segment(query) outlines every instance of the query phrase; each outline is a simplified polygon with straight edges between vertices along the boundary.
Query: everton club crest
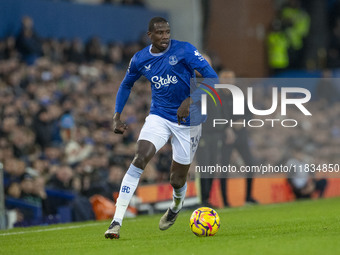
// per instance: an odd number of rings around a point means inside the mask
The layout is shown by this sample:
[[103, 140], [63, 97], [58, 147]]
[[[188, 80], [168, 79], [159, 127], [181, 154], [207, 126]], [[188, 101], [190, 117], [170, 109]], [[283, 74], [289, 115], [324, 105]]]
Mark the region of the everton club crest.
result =
[[178, 62], [177, 57], [175, 55], [171, 55], [169, 58], [169, 64], [172, 65], [176, 65]]

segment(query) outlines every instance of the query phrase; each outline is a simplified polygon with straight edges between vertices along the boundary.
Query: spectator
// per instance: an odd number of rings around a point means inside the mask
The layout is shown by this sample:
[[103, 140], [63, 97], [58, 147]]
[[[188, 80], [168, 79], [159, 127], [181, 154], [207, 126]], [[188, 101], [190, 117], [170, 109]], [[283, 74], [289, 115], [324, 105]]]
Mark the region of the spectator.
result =
[[12, 198], [19, 199], [21, 196], [21, 188], [19, 183], [18, 182], [14, 182], [9, 185], [9, 186], [6, 190], [5, 194], [10, 197]]
[[36, 197], [36, 199], [40, 201], [42, 207], [43, 213], [46, 216], [50, 214], [49, 208], [50, 208], [47, 196], [45, 185], [46, 181], [44, 180], [46, 179], [41, 176], [36, 176], [38, 177], [34, 178], [33, 183], [32, 195]]
[[[239, 155], [239, 159], [247, 166], [253, 166], [256, 162], [250, 147], [250, 142], [249, 129], [240, 125], [235, 126], [226, 128], [224, 134], [221, 148], [222, 154], [222, 165], [228, 165], [231, 160], [233, 152], [237, 151]], [[240, 123], [243, 118], [247, 121], [252, 118], [252, 114], [248, 109], [242, 118], [231, 113], [233, 99], [228, 89], [223, 91], [225, 100], [223, 101], [228, 103], [228, 106], [224, 108], [223, 116], [227, 116], [234, 121]], [[251, 173], [247, 173], [245, 177], [246, 177], [246, 191], [245, 202], [248, 204], [256, 204], [259, 202], [252, 196], [253, 190], [253, 177]], [[219, 78], [225, 82], [233, 84], [237, 83], [234, 72], [230, 70], [224, 70], [219, 73]], [[226, 178], [220, 178], [221, 183], [222, 195], [225, 206], [229, 206], [227, 198], [227, 185]], [[240, 86], [243, 84], [237, 84]]]
[[328, 53], [327, 66], [330, 68], [339, 68], [340, 66], [340, 18], [339, 16], [336, 20], [335, 26], [332, 28], [331, 29], [330, 40], [328, 49]]
[[287, 34], [289, 41], [290, 49], [289, 47], [289, 52], [290, 68], [299, 68], [303, 67], [303, 63], [301, 62], [303, 59], [304, 53], [303, 51], [304, 41], [309, 32], [310, 28], [310, 16], [305, 10], [301, 8], [301, 4], [300, 0], [289, 0], [287, 5], [283, 6], [281, 13], [281, 19], [284, 24], [285, 30]]
[[18, 51], [16, 49], [16, 42], [15, 38], [11, 36], [11, 37], [6, 38], [5, 43], [4, 41], [3, 57], [4, 59], [8, 59], [17, 58], [18, 56]]
[[288, 52], [289, 46], [289, 42], [286, 34], [282, 28], [281, 21], [277, 18], [272, 24], [272, 28], [270, 32], [267, 37], [268, 60], [269, 67], [271, 72], [271, 75], [275, 75], [279, 72], [284, 71], [289, 65], [289, 57]]
[[313, 193], [318, 191], [318, 198], [322, 198], [327, 185], [327, 179], [317, 179], [313, 178], [312, 174], [309, 170], [305, 169], [305, 164], [307, 164], [306, 157], [301, 146], [297, 145], [292, 149], [292, 157], [288, 160], [287, 165], [294, 165], [297, 171], [290, 174], [288, 181], [296, 197], [296, 199], [311, 198]]
[[25, 172], [25, 162], [24, 162], [13, 157], [9, 157], [11, 158], [7, 158], [4, 162], [4, 170], [5, 186], [7, 186], [14, 182], [21, 182], [21, 180]]
[[34, 181], [32, 176], [26, 173], [22, 177], [22, 179], [20, 183], [21, 192], [21, 196], [20, 198], [26, 201], [39, 204], [39, 203], [36, 199], [36, 198], [33, 194], [34, 185]]
[[109, 170], [109, 174], [107, 179], [108, 189], [108, 193], [107, 197], [110, 198], [112, 198], [112, 194], [115, 192], [119, 192], [120, 186], [120, 184], [123, 178], [124, 174], [124, 172], [123, 167], [119, 166], [111, 166]]
[[13, 143], [13, 152], [15, 157], [22, 159], [26, 161], [29, 161], [30, 157], [34, 157], [38, 154], [38, 149], [34, 142], [35, 140], [35, 136], [31, 129], [24, 128], [17, 128], [13, 130], [11, 138], [11, 142]]
[[168, 142], [158, 153], [158, 159], [156, 163], [157, 177], [157, 182], [160, 183], [169, 181], [169, 173], [170, 175], [169, 169], [169, 165], [171, 165], [171, 157], [172, 153], [171, 150], [171, 146]]
[[105, 59], [107, 63], [115, 64], [118, 68], [122, 68], [123, 62], [123, 48], [121, 44], [114, 44], [110, 43], [108, 47], [108, 51]]
[[43, 150], [47, 148], [51, 143], [52, 139], [52, 125], [50, 116], [46, 108], [41, 108], [35, 116], [33, 121], [33, 125], [32, 127], [35, 133], [36, 137], [36, 142], [42, 149]]
[[109, 168], [107, 177], [103, 179], [102, 177], [101, 182], [96, 181], [92, 180], [93, 181], [92, 185], [88, 191], [87, 192], [88, 197], [95, 195], [101, 195], [111, 200], [115, 201], [118, 195], [119, 190], [120, 188], [120, 184], [123, 178], [124, 174], [123, 168], [120, 166], [116, 166], [114, 165]]
[[87, 61], [91, 62], [92, 61], [96, 59], [101, 60], [103, 59], [103, 55], [102, 46], [99, 38], [97, 37], [92, 37], [87, 43], [85, 47], [85, 54]]
[[61, 136], [62, 138], [64, 143], [66, 143], [74, 139], [75, 123], [72, 113], [73, 104], [72, 104], [71, 100], [68, 100], [68, 99], [63, 102], [63, 109], [64, 111], [60, 119]]
[[28, 64], [30, 65], [34, 64], [38, 57], [40, 57], [42, 53], [42, 47], [40, 39], [38, 35], [35, 31], [34, 28], [34, 24], [32, 18], [28, 16], [24, 16], [22, 19], [21, 29], [17, 37], [16, 43], [16, 47], [17, 47], [21, 55], [23, 60]]
[[85, 60], [83, 52], [84, 48], [83, 44], [80, 39], [74, 39], [72, 42], [70, 47], [68, 51], [66, 52], [67, 60], [74, 63], [79, 64], [83, 63]]
[[322, 100], [324, 104], [331, 106], [336, 102], [337, 102], [339, 97], [339, 93], [336, 87], [335, 88], [334, 80], [332, 80], [332, 71], [330, 70], [324, 70], [322, 73], [322, 77], [318, 83], [316, 87], [316, 93], [318, 100]]
[[[21, 194], [20, 198], [27, 203], [28, 203], [35, 206], [42, 207], [42, 199], [34, 194], [35, 182], [33, 178], [30, 174], [26, 173], [22, 176], [22, 181], [20, 182]], [[31, 210], [22, 208], [20, 211], [22, 212], [24, 216], [24, 220], [28, 222], [33, 218], [33, 211]]]
[[76, 195], [75, 194], [79, 191], [79, 187], [76, 188], [76, 184], [73, 172], [71, 168], [66, 165], [62, 165], [62, 166], [57, 167], [56, 171], [47, 182], [46, 185], [47, 188], [50, 189], [63, 192], [61, 195], [59, 193], [49, 200], [49, 206], [48, 211], [52, 213], [52, 214], [56, 214], [59, 207], [61, 206], [65, 206], [69, 205], [70, 201], [70, 199], [64, 197], [62, 194], [68, 194], [70, 198], [71, 197]]
[[93, 149], [93, 142], [89, 140], [89, 141], [83, 144], [79, 144], [78, 142], [74, 141], [70, 141], [65, 147], [65, 153], [66, 161], [69, 165], [74, 166], [78, 164], [80, 162], [88, 157], [91, 153]]
[[72, 191], [74, 190], [73, 181], [74, 175], [72, 170], [69, 166], [65, 165], [61, 165], [63, 166], [60, 166], [54, 176], [48, 181], [47, 186], [50, 188], [56, 189], [57, 190]]
[[72, 213], [72, 217], [74, 221], [78, 221], [93, 220], [94, 216], [91, 205], [89, 201], [86, 197], [80, 195], [80, 191], [81, 187], [80, 183], [80, 179], [75, 175], [70, 167], [66, 165], [61, 165], [55, 174], [47, 184], [48, 187], [61, 191], [68, 193], [68, 197], [73, 196], [75, 197], [71, 200], [66, 198], [62, 195], [58, 195], [59, 198], [53, 199], [53, 205], [51, 201], [48, 202], [49, 208], [48, 210], [55, 213], [60, 206], [69, 206]]

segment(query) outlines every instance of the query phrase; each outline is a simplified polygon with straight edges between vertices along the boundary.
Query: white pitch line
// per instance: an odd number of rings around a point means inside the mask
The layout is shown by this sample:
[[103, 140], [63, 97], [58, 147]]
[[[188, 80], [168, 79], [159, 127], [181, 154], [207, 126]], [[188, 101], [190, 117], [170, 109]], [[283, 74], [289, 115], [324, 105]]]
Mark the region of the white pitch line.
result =
[[[52, 228], [42, 229], [27, 231], [16, 232], [4, 233], [0, 233], [0, 236], [17, 235], [21, 234], [34, 233], [43, 232], [59, 230], [70, 229], [80, 228], [90, 226], [103, 225], [104, 223], [104, 222], [100, 223], [84, 224], [82, 225], [70, 226], [56, 227]], [[106, 222], [105, 222], [106, 225], [108, 223]]]

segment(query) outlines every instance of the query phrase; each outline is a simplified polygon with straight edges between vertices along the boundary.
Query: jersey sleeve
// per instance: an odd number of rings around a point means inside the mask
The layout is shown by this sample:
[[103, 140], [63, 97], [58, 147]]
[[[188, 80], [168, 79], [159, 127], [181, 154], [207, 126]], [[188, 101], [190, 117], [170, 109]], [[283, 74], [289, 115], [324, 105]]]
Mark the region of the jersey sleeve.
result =
[[132, 88], [136, 80], [138, 80], [141, 75], [141, 74], [138, 70], [136, 62], [136, 55], [134, 55], [130, 62], [130, 63], [125, 76], [121, 84], [117, 93], [116, 100], [115, 108], [115, 112], [121, 113], [129, 97]]
[[[204, 79], [201, 83], [204, 84], [204, 83], [213, 87], [215, 86], [213, 85], [218, 83], [218, 76], [211, 66], [209, 64], [205, 59], [194, 46], [189, 43], [187, 43], [186, 52], [186, 59], [187, 63], [192, 69], [196, 70], [201, 74]], [[205, 94], [204, 90], [196, 89], [201, 85], [199, 84], [193, 83], [191, 86], [191, 97], [194, 103], [195, 103], [201, 100], [201, 94]]]
[[206, 66], [202, 68], [197, 68], [196, 70], [203, 76], [201, 77], [208, 78], [218, 78], [218, 76], [211, 66], [209, 65], [207, 66]]
[[137, 64], [137, 58], [136, 54], [135, 54], [130, 61], [126, 74], [124, 78], [123, 82], [125, 81], [129, 83], [133, 83], [140, 78], [141, 74], [138, 69]]
[[206, 68], [204, 67], [209, 66], [209, 64], [196, 48], [191, 44], [190, 43], [186, 43], [185, 52], [185, 57], [187, 65], [191, 68], [196, 70]]

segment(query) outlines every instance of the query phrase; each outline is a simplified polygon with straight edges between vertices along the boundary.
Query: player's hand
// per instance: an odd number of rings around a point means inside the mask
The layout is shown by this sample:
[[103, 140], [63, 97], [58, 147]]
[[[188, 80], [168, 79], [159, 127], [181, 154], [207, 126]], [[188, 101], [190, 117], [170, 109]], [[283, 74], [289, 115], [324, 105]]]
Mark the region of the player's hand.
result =
[[113, 129], [114, 133], [119, 134], [123, 134], [128, 127], [127, 126], [127, 125], [120, 120], [120, 114], [118, 113], [116, 113], [113, 119]]
[[191, 98], [189, 97], [185, 99], [180, 106], [177, 111], [177, 115], [178, 125], [182, 124], [181, 123], [181, 121], [186, 122], [186, 120], [185, 120], [189, 115], [190, 110], [189, 109], [192, 102]]

